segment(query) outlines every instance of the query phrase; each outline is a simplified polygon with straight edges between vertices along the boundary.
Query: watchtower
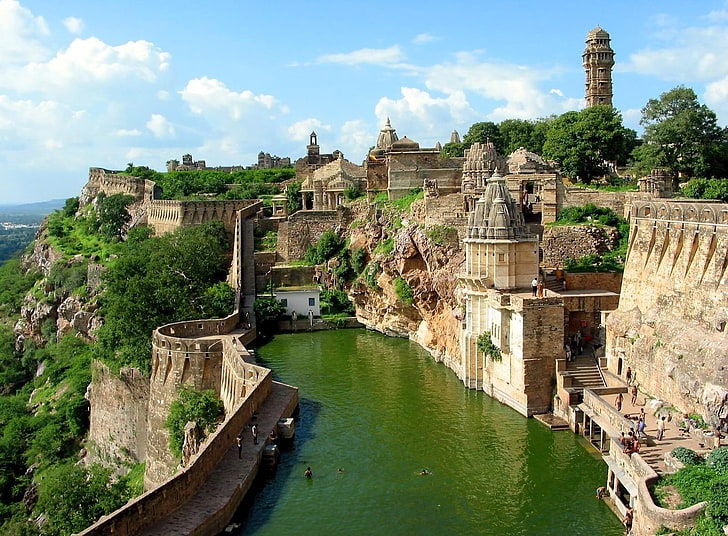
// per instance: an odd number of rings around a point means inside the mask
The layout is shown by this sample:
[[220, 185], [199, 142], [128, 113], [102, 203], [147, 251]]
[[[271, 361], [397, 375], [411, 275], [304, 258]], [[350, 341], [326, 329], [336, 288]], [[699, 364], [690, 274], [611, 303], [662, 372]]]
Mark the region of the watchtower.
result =
[[613, 91], [612, 80], [612, 69], [614, 65], [614, 52], [610, 45], [610, 35], [598, 25], [588, 33], [586, 39], [586, 48], [582, 56], [586, 75], [586, 88], [585, 92], [586, 106], [605, 105], [612, 106]]

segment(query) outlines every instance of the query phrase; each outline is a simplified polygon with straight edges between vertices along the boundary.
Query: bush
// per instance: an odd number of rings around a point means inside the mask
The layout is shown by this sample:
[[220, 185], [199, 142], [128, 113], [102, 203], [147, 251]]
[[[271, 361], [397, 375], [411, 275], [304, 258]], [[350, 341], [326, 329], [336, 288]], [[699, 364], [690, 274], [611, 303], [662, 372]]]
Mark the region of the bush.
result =
[[413, 305], [414, 294], [412, 289], [406, 280], [399, 276], [393, 282], [395, 293], [399, 299], [403, 302], [408, 305]]
[[320, 301], [322, 314], [329, 315], [342, 315], [350, 316], [354, 314], [354, 305], [349, 299], [347, 293], [341, 290], [322, 290], [320, 296]]
[[367, 254], [365, 249], [361, 248], [356, 248], [351, 253], [351, 266], [355, 273], [359, 274], [362, 272], [366, 265]]
[[388, 255], [394, 252], [394, 238], [388, 238], [379, 242], [375, 248], [373, 252], [375, 254]]
[[495, 361], [502, 361], [502, 354], [500, 348], [495, 345], [492, 341], [491, 332], [489, 331], [485, 331], [478, 336], [476, 344], [478, 349], [486, 356], [488, 356]]
[[457, 229], [448, 225], [435, 225], [428, 229], [425, 233], [428, 238], [434, 243], [439, 246], [450, 245], [456, 245], [458, 242], [458, 238]]
[[345, 248], [345, 240], [336, 233], [330, 230], [326, 230], [321, 236], [315, 245], [308, 249], [304, 257], [307, 262], [312, 265], [321, 264], [334, 257], [339, 255], [341, 251]]
[[684, 447], [677, 447], [672, 451], [671, 455], [682, 463], [686, 465], [698, 465], [704, 463], [704, 459], [692, 450]]
[[716, 471], [717, 473], [724, 474], [728, 471], [728, 447], [720, 447], [710, 452], [706, 459], [706, 463]]
[[200, 391], [190, 388], [184, 388], [178, 392], [178, 398], [171, 404], [169, 414], [164, 424], [170, 435], [170, 451], [178, 457], [181, 457], [184, 438], [184, 429], [188, 422], [196, 422], [204, 437], [212, 430], [224, 413], [223, 403], [212, 390]]

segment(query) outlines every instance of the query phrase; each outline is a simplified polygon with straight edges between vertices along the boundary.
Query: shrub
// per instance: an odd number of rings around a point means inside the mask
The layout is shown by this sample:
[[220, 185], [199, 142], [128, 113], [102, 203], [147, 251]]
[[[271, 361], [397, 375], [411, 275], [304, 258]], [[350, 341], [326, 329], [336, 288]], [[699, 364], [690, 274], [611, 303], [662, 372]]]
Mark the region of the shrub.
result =
[[379, 242], [375, 248], [373, 252], [375, 254], [388, 255], [394, 252], [394, 238], [388, 238]]
[[345, 247], [345, 240], [333, 231], [327, 229], [321, 236], [315, 245], [308, 249], [304, 257], [307, 262], [312, 265], [321, 264], [338, 255]]
[[412, 289], [406, 280], [399, 276], [394, 279], [393, 285], [394, 287], [395, 293], [399, 299], [403, 302], [408, 305], [412, 305], [414, 298], [414, 294]]
[[179, 391], [178, 398], [171, 404], [169, 414], [164, 424], [170, 435], [170, 449], [177, 457], [181, 456], [184, 438], [184, 428], [188, 422], [196, 422], [204, 437], [212, 430], [224, 413], [223, 403], [212, 390], [200, 391], [190, 388], [184, 388]]
[[684, 447], [676, 447], [671, 453], [673, 457], [677, 459], [682, 463], [686, 465], [698, 465], [703, 463], [704, 459], [692, 450]]
[[348, 316], [354, 315], [354, 305], [349, 299], [345, 291], [339, 290], [329, 290], [323, 289], [320, 294], [320, 301], [322, 314], [329, 315], [337, 315], [342, 314]]
[[500, 348], [493, 343], [490, 331], [485, 331], [478, 336], [476, 344], [479, 350], [485, 355], [491, 357], [495, 361], [502, 361], [502, 354]]
[[352, 251], [351, 256], [351, 266], [355, 273], [359, 274], [362, 272], [366, 265], [367, 254], [365, 249], [361, 248], [357, 248]]
[[721, 447], [712, 451], [711, 451], [706, 460], [707, 465], [713, 468], [717, 473], [724, 474], [728, 471], [728, 447]]

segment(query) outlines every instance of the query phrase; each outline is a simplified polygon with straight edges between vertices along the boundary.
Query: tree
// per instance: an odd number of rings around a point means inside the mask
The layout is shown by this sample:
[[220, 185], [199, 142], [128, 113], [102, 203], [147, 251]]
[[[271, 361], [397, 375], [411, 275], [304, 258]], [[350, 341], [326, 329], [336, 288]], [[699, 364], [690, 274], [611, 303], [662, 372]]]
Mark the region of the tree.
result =
[[211, 390], [201, 391], [185, 387], [179, 391], [177, 400], [172, 403], [165, 424], [170, 436], [170, 450], [177, 456], [181, 456], [184, 438], [184, 429], [188, 422], [196, 422], [204, 436], [211, 431], [224, 414], [224, 408], [222, 400]]
[[297, 181], [287, 184], [285, 191], [287, 199], [287, 207], [289, 214], [291, 214], [297, 211], [302, 209], [302, 199], [300, 193], [302, 181]]
[[101, 235], [108, 241], [117, 240], [121, 238], [124, 228], [132, 218], [127, 209], [127, 207], [135, 201], [133, 196], [119, 193], [109, 196], [98, 195], [98, 215]]
[[543, 156], [556, 160], [564, 174], [588, 184], [595, 178], [607, 174], [609, 170], [609, 162], [625, 161], [632, 148], [630, 140], [635, 138], [622, 125], [621, 113], [609, 106], [594, 106], [578, 112], [574, 111], [566, 112], [552, 122], [547, 133], [543, 149]]
[[464, 149], [468, 148], [476, 142], [485, 143], [489, 140], [493, 143], [499, 155], [504, 155], [504, 149], [499, 128], [498, 125], [492, 122], [479, 122], [473, 124], [463, 138], [463, 147]]
[[533, 152], [540, 151], [540, 147], [535, 147], [533, 142], [534, 128], [534, 123], [528, 120], [514, 119], [509, 119], [501, 122], [498, 127], [504, 150], [503, 156], [508, 156], [516, 150], [523, 147]]
[[653, 167], [667, 167], [683, 176], [708, 178], [726, 172], [726, 160], [725, 151], [727, 144], [726, 132], [718, 126], [715, 113], [706, 106], [699, 103], [696, 94], [692, 89], [681, 85], [660, 95], [659, 99], [650, 99], [643, 109], [640, 124], [644, 126], [644, 143], [634, 155], [637, 160], [646, 161]]

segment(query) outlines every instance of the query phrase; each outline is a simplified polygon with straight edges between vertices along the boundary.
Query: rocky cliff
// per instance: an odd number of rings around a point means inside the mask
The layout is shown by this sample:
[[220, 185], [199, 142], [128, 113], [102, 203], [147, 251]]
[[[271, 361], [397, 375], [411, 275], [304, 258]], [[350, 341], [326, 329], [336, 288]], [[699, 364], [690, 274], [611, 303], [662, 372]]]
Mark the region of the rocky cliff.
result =
[[[458, 373], [460, 366], [459, 334], [462, 329], [462, 310], [458, 301], [457, 276], [464, 262], [464, 253], [459, 244], [456, 229], [442, 226], [427, 229], [424, 224], [424, 200], [415, 202], [404, 216], [391, 208], [360, 204], [355, 207], [355, 220], [348, 231], [351, 249], [364, 248], [370, 260], [364, 275], [357, 280], [350, 290], [350, 295], [355, 304], [358, 319], [369, 328], [389, 335], [411, 338], [428, 350], [436, 360], [444, 362]], [[411, 291], [411, 299], [403, 299], [396, 289], [402, 280]]]

